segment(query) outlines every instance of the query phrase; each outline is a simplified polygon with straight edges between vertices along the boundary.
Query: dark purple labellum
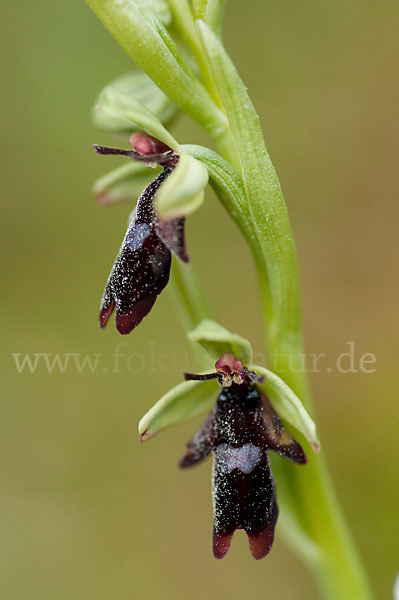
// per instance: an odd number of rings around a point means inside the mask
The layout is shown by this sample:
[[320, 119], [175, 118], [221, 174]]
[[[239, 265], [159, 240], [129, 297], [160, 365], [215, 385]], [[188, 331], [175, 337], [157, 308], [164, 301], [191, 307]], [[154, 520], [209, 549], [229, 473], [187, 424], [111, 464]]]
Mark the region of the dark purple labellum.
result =
[[185, 263], [189, 261], [184, 235], [185, 217], [167, 220], [158, 218], [155, 212], [154, 203], [155, 193], [177, 164], [179, 157], [171, 148], [155, 138], [143, 132], [136, 132], [128, 139], [133, 150], [102, 146], [95, 144], [94, 149], [100, 155], [120, 155], [152, 165], [159, 164], [165, 169], [143, 192], [138, 200], [135, 219], [129, 226], [105, 288], [100, 309], [100, 325], [103, 329], [116, 306], [116, 328], [122, 334], [129, 334], [149, 312], [169, 279], [172, 252]]
[[223, 388], [219, 395], [215, 406], [204, 423], [187, 445], [187, 452], [180, 462], [180, 466], [184, 468], [197, 464], [212, 452], [214, 456], [213, 479], [214, 526], [213, 539], [213, 551], [216, 558], [222, 558], [228, 551], [234, 531], [243, 528], [248, 535], [250, 550], [255, 559], [263, 558], [268, 554], [273, 544], [274, 532], [278, 514], [274, 481], [267, 454], [267, 450], [272, 450], [296, 463], [306, 464], [306, 456], [300, 445], [285, 429], [280, 419], [271, 406], [269, 400], [245, 374], [245, 368], [240, 368], [238, 360], [235, 367], [243, 372], [243, 379], [241, 383], [234, 382]]
[[129, 226], [105, 288], [100, 310], [100, 327], [104, 327], [116, 306], [116, 327], [120, 334], [129, 334], [150, 311], [155, 302], [157, 297], [165, 287], [169, 279], [171, 260], [170, 249], [175, 250], [179, 257], [184, 260], [188, 260], [184, 242], [184, 221], [180, 220], [168, 226], [167, 235], [160, 235], [159, 221], [155, 214], [154, 207], [154, 197], [157, 190], [171, 172], [170, 168], [165, 168], [163, 172], [147, 187], [138, 199], [135, 218]]

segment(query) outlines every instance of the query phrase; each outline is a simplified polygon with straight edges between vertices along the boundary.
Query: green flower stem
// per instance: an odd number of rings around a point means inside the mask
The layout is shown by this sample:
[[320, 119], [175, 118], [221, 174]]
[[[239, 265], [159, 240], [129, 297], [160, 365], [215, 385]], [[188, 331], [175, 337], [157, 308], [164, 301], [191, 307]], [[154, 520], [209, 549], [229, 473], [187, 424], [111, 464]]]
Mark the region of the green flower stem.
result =
[[[260, 269], [262, 262], [255, 256], [265, 317], [264, 321], [270, 369], [278, 373], [298, 395], [306, 407], [311, 407], [311, 399], [307, 377], [302, 366], [303, 351], [300, 310], [297, 260], [288, 215], [277, 176], [265, 146], [259, 120], [243, 84], [220, 42], [204, 24], [200, 24], [204, 42], [210, 57], [213, 72], [238, 149], [244, 186], [250, 215], [267, 269]], [[364, 600], [372, 598], [367, 581], [347, 530], [333, 490], [324, 457], [311, 454], [306, 469], [299, 469], [294, 465], [278, 463], [279, 471], [285, 470], [284, 482], [290, 482], [290, 490], [283, 490], [286, 502], [295, 512], [297, 522], [302, 523], [305, 533], [319, 548], [318, 559], [313, 561], [314, 571], [320, 581], [325, 597], [334, 600]], [[254, 240], [248, 239], [252, 249]]]
[[[203, 51], [207, 54], [212, 80], [202, 77], [208, 90], [191, 73], [166, 30], [151, 14], [150, 4], [136, 0], [86, 0], [121, 46], [173, 102], [203, 126], [215, 142], [221, 155], [229, 164], [233, 175], [230, 187], [218, 161], [205, 156], [214, 170], [213, 176], [210, 168], [211, 182], [224, 206], [238, 224], [252, 251], [257, 269], [270, 370], [279, 374], [295, 392], [309, 410], [311, 403], [308, 381], [302, 366], [303, 352], [296, 253], [287, 212], [277, 176], [265, 147], [258, 117], [234, 66], [225, 51], [215, 31], [220, 31], [222, 0], [193, 0], [194, 15], [204, 17], [199, 26]], [[278, 485], [278, 496], [285, 522], [285, 530], [288, 540], [308, 562], [320, 584], [324, 598], [331, 600], [370, 600], [372, 595], [337, 502], [324, 458], [309, 452], [309, 463], [304, 469], [279, 460], [273, 461]], [[186, 327], [190, 329], [209, 315], [202, 292], [187, 268], [175, 261], [174, 278], [175, 301], [181, 305]], [[216, 88], [224, 109], [220, 109], [212, 99], [210, 91]], [[190, 29], [185, 38], [194, 34]], [[192, 28], [190, 18], [187, 25]]]
[[[182, 322], [186, 333], [192, 331], [203, 319], [212, 318], [212, 312], [202, 289], [197, 280], [190, 264], [186, 264], [174, 258], [171, 274], [171, 280], [168, 286], [168, 290], [175, 310]], [[190, 341], [191, 351], [200, 371], [212, 368], [212, 363], [207, 352], [196, 343]]]

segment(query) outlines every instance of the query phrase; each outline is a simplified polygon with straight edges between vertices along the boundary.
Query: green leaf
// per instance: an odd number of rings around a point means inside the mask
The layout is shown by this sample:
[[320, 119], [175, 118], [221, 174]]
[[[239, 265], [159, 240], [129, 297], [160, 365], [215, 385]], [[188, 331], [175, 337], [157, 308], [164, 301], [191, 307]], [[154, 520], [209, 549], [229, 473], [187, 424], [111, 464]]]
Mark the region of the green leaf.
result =
[[189, 339], [198, 343], [216, 360], [224, 353], [232, 354], [240, 360], [244, 365], [248, 365], [252, 360], [252, 349], [250, 344], [247, 340], [236, 334], [231, 333], [216, 322], [209, 319], [205, 319], [192, 331], [188, 335]]
[[[138, 127], [166, 144], [173, 149], [178, 149], [178, 143], [162, 124], [161, 122], [153, 112], [134, 98], [116, 91], [112, 88], [105, 88], [101, 95], [96, 110], [97, 114], [101, 114], [102, 123], [108, 122], [113, 123], [123, 120], [128, 122], [134, 122]], [[132, 126], [130, 130], [135, 130]]]
[[185, 216], [191, 213], [199, 208], [203, 202], [204, 198], [204, 188], [208, 181], [208, 171], [204, 165], [186, 153], [181, 153], [177, 166], [159, 189], [156, 195], [156, 206], [158, 214], [161, 218], [170, 219]]
[[257, 374], [265, 376], [264, 382], [261, 384], [265, 389], [276, 412], [287, 422], [301, 432], [310, 444], [315, 452], [320, 452], [320, 443], [317, 437], [315, 424], [306, 410], [301, 401], [289, 386], [277, 375], [268, 369], [257, 365], [251, 365], [251, 367]]
[[129, 163], [112, 170], [98, 179], [93, 186], [93, 193], [100, 204], [107, 205], [136, 200], [141, 193], [154, 178], [159, 169], [155, 172], [143, 163], [128, 162]]
[[129, 107], [128, 99], [133, 98], [138, 102], [150, 110], [163, 124], [168, 125], [176, 115], [178, 113], [178, 109], [153, 82], [146, 74], [140, 71], [134, 71], [117, 78], [108, 85], [100, 94], [93, 111], [93, 118], [95, 125], [104, 130], [118, 132], [133, 132], [139, 128], [132, 127], [132, 122], [123, 115]]
[[187, 381], [179, 384], [166, 393], [142, 418], [139, 423], [139, 435], [142, 442], [146, 441], [165, 428], [174, 425], [192, 418], [200, 414], [210, 410], [215, 401], [218, 392], [218, 388], [214, 381], [207, 381], [203, 382], [193, 381]]

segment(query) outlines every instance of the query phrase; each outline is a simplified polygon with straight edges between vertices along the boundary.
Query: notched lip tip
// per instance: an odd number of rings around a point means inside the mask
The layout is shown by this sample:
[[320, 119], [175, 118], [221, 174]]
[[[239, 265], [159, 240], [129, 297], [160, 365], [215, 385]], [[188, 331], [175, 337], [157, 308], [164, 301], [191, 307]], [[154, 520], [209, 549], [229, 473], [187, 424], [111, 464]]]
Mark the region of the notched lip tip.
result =
[[216, 534], [214, 531], [213, 538], [213, 553], [214, 557], [218, 560], [224, 558], [230, 548], [234, 532], [234, 531], [230, 533], [224, 535]]
[[249, 547], [251, 554], [255, 560], [260, 560], [266, 557], [270, 552], [272, 548], [274, 540], [274, 530], [271, 536], [270, 531], [265, 530], [257, 534], [247, 534], [248, 537]]

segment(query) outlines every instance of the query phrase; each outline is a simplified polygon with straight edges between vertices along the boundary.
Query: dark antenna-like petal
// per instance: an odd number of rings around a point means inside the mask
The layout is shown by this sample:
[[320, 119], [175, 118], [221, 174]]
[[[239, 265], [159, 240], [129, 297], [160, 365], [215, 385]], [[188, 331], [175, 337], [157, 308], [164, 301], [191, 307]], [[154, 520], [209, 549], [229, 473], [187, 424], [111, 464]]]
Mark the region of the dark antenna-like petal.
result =
[[181, 260], [186, 263], [189, 262], [189, 257], [187, 251], [185, 240], [185, 234], [184, 230], [185, 226], [185, 217], [182, 218], [166, 220], [158, 218], [157, 225], [157, 229], [159, 236], [167, 247], [171, 251]]
[[196, 432], [191, 440], [186, 445], [187, 449], [186, 453], [179, 462], [179, 467], [184, 468], [189, 467], [194, 465], [206, 458], [214, 448], [217, 436], [215, 424], [216, 405], [211, 412], [210, 412], [202, 426]]
[[306, 464], [307, 460], [306, 455], [300, 444], [287, 432], [281, 420], [272, 407], [269, 400], [263, 392], [261, 393], [263, 408], [263, 414], [264, 428], [260, 435], [263, 439], [263, 443], [266, 448], [271, 450], [298, 464]]
[[187, 372], [183, 373], [184, 379], [187, 381], [205, 381], [218, 378], [218, 373], [201, 374], [185, 373]]

